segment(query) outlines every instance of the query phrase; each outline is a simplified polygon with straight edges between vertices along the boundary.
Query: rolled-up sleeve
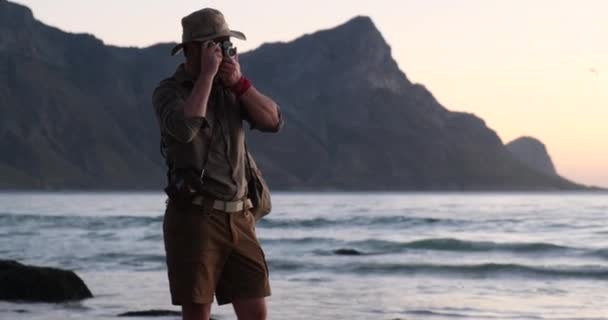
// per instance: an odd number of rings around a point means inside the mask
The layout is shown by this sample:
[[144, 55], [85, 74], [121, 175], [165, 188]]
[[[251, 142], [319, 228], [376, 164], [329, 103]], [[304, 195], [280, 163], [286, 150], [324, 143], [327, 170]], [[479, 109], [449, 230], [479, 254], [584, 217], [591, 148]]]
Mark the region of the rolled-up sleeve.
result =
[[284, 122], [280, 107], [277, 104], [277, 108], [278, 116], [279, 120], [276, 126], [271, 127], [258, 125], [252, 118], [251, 116], [245, 107], [241, 105], [242, 115], [243, 120], [247, 121], [250, 125], [250, 129], [252, 130], [256, 129], [263, 132], [268, 132], [275, 133], [280, 131], [284, 124]]
[[153, 97], [153, 104], [158, 123], [162, 132], [166, 132], [180, 142], [187, 143], [193, 139], [201, 128], [207, 127], [207, 120], [203, 117], [185, 117], [183, 112], [184, 100], [176, 89], [169, 86], [162, 85], [154, 90]]

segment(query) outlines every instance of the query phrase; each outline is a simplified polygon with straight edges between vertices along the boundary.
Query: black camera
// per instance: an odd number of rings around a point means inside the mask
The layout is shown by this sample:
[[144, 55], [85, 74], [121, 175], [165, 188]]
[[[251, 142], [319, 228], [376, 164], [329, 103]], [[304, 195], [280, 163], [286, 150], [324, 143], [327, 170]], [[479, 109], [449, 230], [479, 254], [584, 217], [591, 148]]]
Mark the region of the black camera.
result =
[[220, 43], [220, 45], [222, 52], [223, 56], [226, 57], [234, 58], [236, 56], [237, 52], [237, 48], [234, 46], [232, 42], [228, 41], [224, 41]]

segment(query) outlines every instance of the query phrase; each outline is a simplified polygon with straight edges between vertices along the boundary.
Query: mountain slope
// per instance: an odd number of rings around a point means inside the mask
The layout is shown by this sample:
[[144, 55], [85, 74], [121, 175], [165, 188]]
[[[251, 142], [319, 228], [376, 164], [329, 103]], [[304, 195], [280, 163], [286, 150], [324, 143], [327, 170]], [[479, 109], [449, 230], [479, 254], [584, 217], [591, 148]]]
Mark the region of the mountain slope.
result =
[[[0, 83], [3, 90], [0, 94], [2, 115], [0, 129], [0, 169], [3, 176], [15, 176], [0, 181], [1, 187], [54, 188], [58, 187], [79, 188], [122, 188], [147, 188], [161, 181], [157, 174], [160, 169], [157, 153], [151, 142], [157, 136], [149, 106], [149, 90], [157, 80], [148, 78], [147, 70], [159, 70], [158, 60], [150, 57], [163, 54], [165, 50], [150, 48], [145, 50], [108, 47], [92, 36], [83, 34], [68, 34], [34, 20], [29, 9], [0, 0]], [[150, 76], [158, 77], [158, 71]]]
[[480, 119], [471, 114], [451, 112], [439, 104], [424, 86], [411, 83], [392, 60], [390, 48], [368, 17], [356, 17], [342, 26], [301, 37], [290, 43], [268, 44], [242, 56], [244, 69], [255, 81], [256, 85], [276, 98], [282, 106], [289, 121], [282, 135], [270, 137], [253, 137], [260, 154], [273, 156], [263, 159], [270, 163], [265, 166], [278, 171], [270, 173], [272, 180], [282, 187], [292, 186], [295, 182], [298, 187], [353, 189], [484, 189], [546, 189], [577, 188], [574, 184], [558, 177], [548, 176], [531, 170], [512, 158], [496, 134]]
[[[287, 126], [279, 135], [270, 135], [251, 132], [251, 148], [270, 183], [275, 189], [438, 190], [499, 189], [576, 189], [580, 186], [559, 177], [538, 172], [513, 159], [496, 134], [480, 119], [471, 114], [451, 112], [437, 102], [424, 86], [410, 82], [392, 58], [390, 48], [369, 18], [357, 17], [340, 26], [308, 35], [287, 43], [266, 44], [241, 56], [243, 70], [260, 90], [275, 98], [282, 107]], [[35, 20], [28, 8], [0, 0], [0, 188], [141, 189], [160, 189], [164, 183], [164, 166], [158, 152], [158, 130], [151, 108], [151, 91], [161, 79], [170, 76], [181, 59], [168, 56], [172, 44], [162, 44], [142, 49], [107, 46], [91, 35], [66, 33]]]

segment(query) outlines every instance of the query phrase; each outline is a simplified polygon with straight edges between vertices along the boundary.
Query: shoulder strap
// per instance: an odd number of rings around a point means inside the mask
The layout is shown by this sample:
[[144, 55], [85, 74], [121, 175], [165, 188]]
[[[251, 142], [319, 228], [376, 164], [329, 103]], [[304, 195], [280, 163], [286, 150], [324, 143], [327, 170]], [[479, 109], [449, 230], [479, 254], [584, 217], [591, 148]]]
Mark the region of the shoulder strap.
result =
[[207, 164], [209, 159], [209, 155], [211, 151], [211, 146], [213, 139], [214, 139], [217, 125], [217, 118], [215, 118], [212, 127], [212, 132], [208, 142], [207, 145], [205, 158], [203, 162], [201, 171], [200, 175], [200, 179], [202, 180], [204, 176]]
[[252, 176], [252, 170], [250, 160], [249, 158], [250, 156], [247, 145], [247, 143], [245, 140], [244, 144], [245, 150], [246, 164], [246, 168], [245, 172], [247, 181], [251, 180]]

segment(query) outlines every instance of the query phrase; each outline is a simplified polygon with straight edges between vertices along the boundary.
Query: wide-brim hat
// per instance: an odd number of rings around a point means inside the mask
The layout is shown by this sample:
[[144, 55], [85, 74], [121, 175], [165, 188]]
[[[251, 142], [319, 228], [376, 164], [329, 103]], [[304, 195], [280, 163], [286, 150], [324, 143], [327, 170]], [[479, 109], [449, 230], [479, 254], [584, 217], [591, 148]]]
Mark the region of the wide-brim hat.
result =
[[246, 36], [240, 31], [231, 30], [228, 26], [223, 14], [218, 10], [210, 8], [206, 8], [192, 13], [181, 20], [182, 30], [182, 42], [174, 47], [171, 52], [171, 56], [178, 53], [182, 50], [185, 43], [192, 42], [202, 42], [221, 37], [232, 37], [243, 40], [246, 40]]

